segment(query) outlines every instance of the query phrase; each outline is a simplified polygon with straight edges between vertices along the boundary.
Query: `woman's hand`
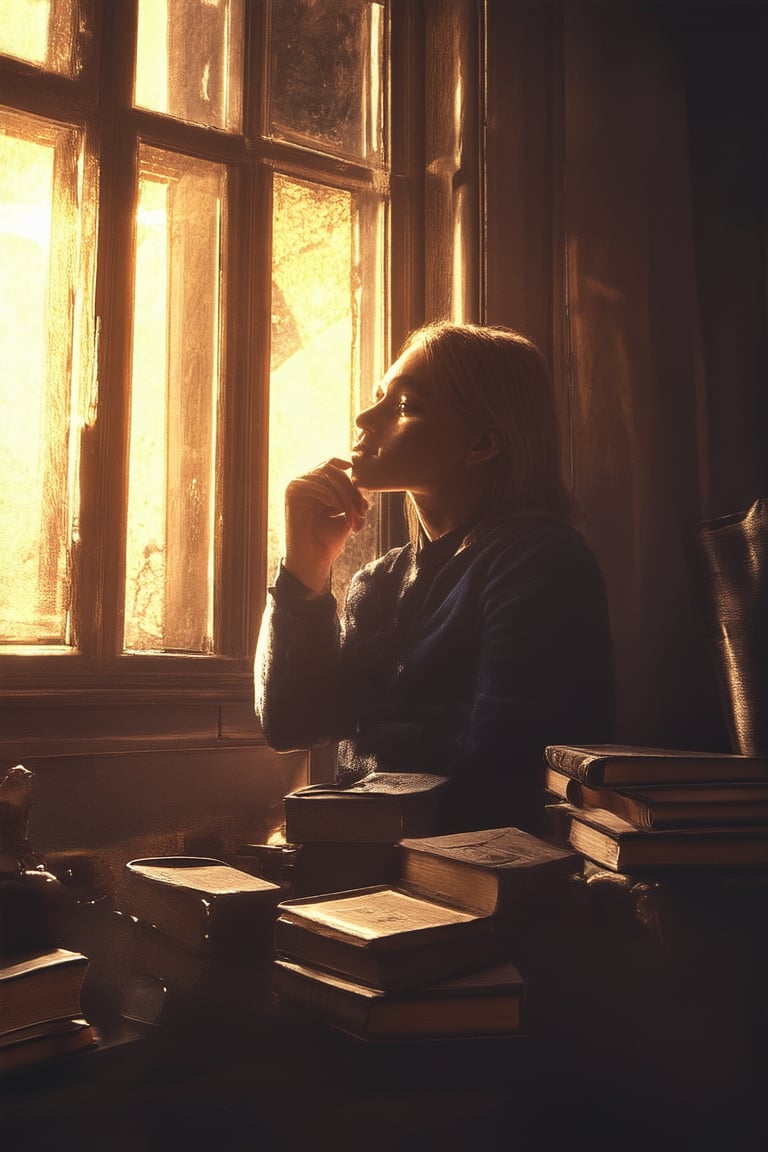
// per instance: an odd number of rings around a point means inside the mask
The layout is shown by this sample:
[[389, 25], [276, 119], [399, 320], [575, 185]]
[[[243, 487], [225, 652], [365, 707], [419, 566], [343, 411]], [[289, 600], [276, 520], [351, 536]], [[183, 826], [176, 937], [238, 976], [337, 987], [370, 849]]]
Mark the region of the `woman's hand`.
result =
[[313, 591], [320, 593], [326, 588], [333, 563], [341, 551], [350, 533], [358, 531], [364, 524], [368, 502], [346, 474], [352, 463], [334, 457], [317, 468], [289, 483], [285, 495], [286, 547], [285, 568]]

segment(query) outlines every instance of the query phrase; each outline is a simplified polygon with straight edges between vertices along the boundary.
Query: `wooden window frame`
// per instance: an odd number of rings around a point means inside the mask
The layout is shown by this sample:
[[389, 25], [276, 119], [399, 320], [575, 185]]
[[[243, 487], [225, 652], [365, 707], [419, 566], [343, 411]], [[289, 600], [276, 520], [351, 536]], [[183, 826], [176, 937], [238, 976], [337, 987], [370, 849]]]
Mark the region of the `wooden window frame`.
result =
[[[481, 246], [482, 43], [484, 3], [473, 0], [390, 0], [391, 20], [386, 51], [390, 62], [390, 97], [385, 125], [392, 145], [387, 167], [358, 163], [262, 135], [266, 84], [249, 82], [251, 63], [266, 52], [266, 5], [246, 3], [246, 93], [243, 136], [191, 125], [131, 105], [137, 16], [136, 0], [79, 0], [89, 50], [82, 56], [78, 78], [50, 75], [11, 59], [0, 62], [0, 104], [71, 125], [84, 133], [88, 149], [99, 156], [100, 193], [95, 296], [99, 419], [83, 430], [81, 445], [81, 548], [76, 569], [79, 583], [78, 650], [0, 655], [0, 724], [8, 734], [4, 755], [68, 751], [214, 744], [218, 741], [259, 741], [252, 710], [252, 655], [266, 592], [266, 430], [268, 422], [270, 263], [251, 259], [270, 228], [272, 170], [350, 190], [381, 192], [387, 197], [388, 352], [395, 351], [408, 331], [432, 315], [478, 318], [482, 309]], [[223, 507], [236, 508], [236, 521], [221, 538], [215, 611], [218, 647], [226, 656], [122, 653], [122, 582], [108, 577], [123, 570], [130, 362], [134, 194], [139, 143], [205, 157], [229, 166], [231, 185], [228, 295], [238, 303], [227, 311], [226, 401], [221, 417], [228, 449], [222, 467]], [[383, 548], [403, 540], [398, 498], [383, 501], [380, 534]], [[196, 731], [193, 706], [204, 699], [218, 707], [218, 730]], [[471, 96], [458, 114], [448, 91], [460, 75]], [[146, 724], [147, 708], [165, 707], [167, 720]], [[453, 251], [458, 244], [464, 254], [458, 284]], [[83, 711], [95, 708], [104, 722], [91, 726]]]

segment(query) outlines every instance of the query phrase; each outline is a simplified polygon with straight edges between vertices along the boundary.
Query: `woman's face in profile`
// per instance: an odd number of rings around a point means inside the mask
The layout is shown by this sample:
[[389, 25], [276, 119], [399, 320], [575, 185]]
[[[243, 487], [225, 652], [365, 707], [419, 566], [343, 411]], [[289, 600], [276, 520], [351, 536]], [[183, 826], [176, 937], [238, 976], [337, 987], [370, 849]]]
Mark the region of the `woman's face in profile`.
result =
[[435, 492], [464, 469], [466, 456], [473, 439], [471, 428], [448, 401], [429, 370], [423, 349], [416, 345], [396, 360], [382, 380], [375, 393], [373, 405], [357, 417], [358, 434], [352, 450], [352, 480], [358, 487], [374, 491], [409, 491], [415, 495]]

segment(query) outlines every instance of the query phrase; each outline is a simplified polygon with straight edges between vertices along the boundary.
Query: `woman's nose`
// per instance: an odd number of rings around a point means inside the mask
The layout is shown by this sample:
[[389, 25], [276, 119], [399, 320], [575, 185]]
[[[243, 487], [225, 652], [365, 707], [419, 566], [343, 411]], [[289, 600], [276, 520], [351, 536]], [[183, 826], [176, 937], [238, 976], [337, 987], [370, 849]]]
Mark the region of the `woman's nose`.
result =
[[372, 431], [376, 423], [375, 416], [378, 404], [374, 404], [357, 415], [355, 422], [357, 427], [364, 431]]

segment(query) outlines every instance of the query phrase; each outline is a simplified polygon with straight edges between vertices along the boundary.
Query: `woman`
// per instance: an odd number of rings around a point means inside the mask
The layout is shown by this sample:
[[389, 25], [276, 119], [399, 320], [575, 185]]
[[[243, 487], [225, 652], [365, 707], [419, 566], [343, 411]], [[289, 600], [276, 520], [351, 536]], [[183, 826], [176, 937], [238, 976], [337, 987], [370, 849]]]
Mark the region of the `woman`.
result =
[[[349, 460], [335, 459], [290, 483], [286, 492], [286, 552], [263, 618], [256, 659], [256, 707], [269, 745], [284, 752], [337, 740], [337, 780], [352, 781], [369, 771], [432, 772], [452, 778], [442, 831], [513, 825], [536, 831], [543, 812], [543, 749], [548, 742], [608, 742], [613, 736], [612, 648], [603, 579], [593, 554], [573, 524], [572, 501], [563, 483], [551, 382], [543, 355], [528, 339], [504, 329], [439, 322], [413, 332], [377, 390], [374, 403], [357, 418], [358, 435]], [[331, 567], [349, 535], [365, 522], [365, 491], [406, 491], [412, 515], [412, 542], [363, 567], [352, 579], [341, 622], [329, 586]]]

